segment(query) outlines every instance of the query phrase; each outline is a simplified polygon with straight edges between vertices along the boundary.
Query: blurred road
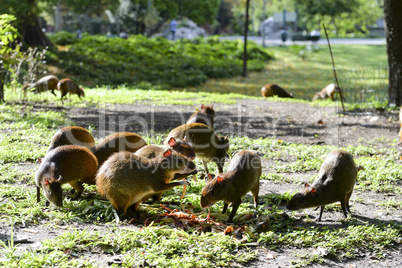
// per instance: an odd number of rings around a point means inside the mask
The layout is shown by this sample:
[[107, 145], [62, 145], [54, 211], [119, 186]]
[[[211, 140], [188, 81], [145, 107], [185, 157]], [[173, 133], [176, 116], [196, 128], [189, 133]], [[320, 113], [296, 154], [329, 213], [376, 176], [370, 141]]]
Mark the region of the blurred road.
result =
[[[360, 45], [385, 45], [386, 43], [385, 38], [331, 38], [330, 41], [331, 45], [339, 44]], [[325, 37], [321, 37], [319, 41], [315, 42], [309, 41], [291, 41], [288, 37], [288, 40], [284, 43], [279, 39], [265, 39], [265, 46], [275, 46], [284, 45], [288, 46], [297, 44], [298, 45], [314, 44], [321, 45], [327, 45], [327, 41]], [[239, 39], [243, 40], [244, 36], [223, 36], [219, 39], [226, 40], [234, 40]], [[247, 39], [261, 45], [262, 43], [262, 37], [250, 36]]]

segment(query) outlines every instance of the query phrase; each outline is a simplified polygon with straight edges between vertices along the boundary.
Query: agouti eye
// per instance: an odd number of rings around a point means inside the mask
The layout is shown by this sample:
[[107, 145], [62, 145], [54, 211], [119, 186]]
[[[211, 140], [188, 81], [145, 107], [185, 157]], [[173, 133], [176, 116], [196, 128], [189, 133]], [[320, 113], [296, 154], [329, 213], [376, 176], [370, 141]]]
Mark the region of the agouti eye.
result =
[[299, 198], [299, 203], [300, 203], [304, 202], [304, 198]]

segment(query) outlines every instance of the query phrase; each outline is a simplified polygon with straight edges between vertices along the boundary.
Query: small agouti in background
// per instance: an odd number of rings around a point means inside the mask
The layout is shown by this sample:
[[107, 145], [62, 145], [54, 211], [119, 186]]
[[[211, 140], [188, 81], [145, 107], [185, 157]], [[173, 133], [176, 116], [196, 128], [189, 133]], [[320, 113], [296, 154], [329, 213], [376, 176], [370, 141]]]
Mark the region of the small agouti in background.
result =
[[213, 104], [212, 106], [206, 106], [202, 104], [201, 106], [201, 110], [200, 112], [196, 112], [190, 116], [190, 117], [186, 123], [186, 124], [197, 123], [202, 123], [208, 126], [212, 129], [213, 129], [214, 120], [215, 116], [215, 112], [213, 108]]
[[349, 200], [353, 191], [357, 175], [357, 169], [352, 155], [344, 150], [334, 150], [325, 159], [321, 167], [319, 174], [319, 178], [310, 187], [307, 183], [305, 188], [291, 198], [286, 207], [290, 210], [295, 210], [312, 207], [321, 207], [318, 220], [320, 222], [325, 205], [340, 201], [344, 216], [347, 217], [347, 212], [351, 213], [349, 205]]
[[94, 154], [98, 160], [99, 167], [113, 154], [122, 151], [136, 152], [139, 149], [146, 145], [146, 141], [139, 135], [135, 133], [127, 132], [116, 133], [111, 135], [107, 137], [103, 140], [95, 147], [91, 148], [91, 150]]
[[232, 210], [227, 221], [231, 223], [241, 203], [241, 198], [251, 191], [254, 198], [254, 204], [257, 209], [258, 203], [259, 183], [262, 172], [261, 161], [259, 156], [255, 152], [243, 150], [235, 154], [231, 161], [227, 172], [214, 177], [213, 175], [209, 174], [210, 178], [206, 185], [203, 189], [201, 195], [201, 208], [209, 207], [218, 201], [223, 200], [224, 204], [222, 215], [226, 212], [228, 205], [232, 202]]
[[319, 100], [324, 100], [329, 98], [332, 100], [334, 100], [334, 96], [337, 91], [337, 86], [334, 84], [330, 84], [325, 87], [319, 92], [315, 93], [315, 94], [313, 97], [312, 101]]
[[83, 88], [79, 88], [79, 86], [72, 80], [68, 78], [63, 78], [65, 79], [61, 79], [57, 84], [57, 88], [61, 93], [61, 100], [63, 101], [64, 96], [66, 96], [68, 92], [69, 96], [69, 97], [73, 94], [79, 95], [78, 96], [81, 101], [81, 97], [85, 97], [85, 92], [84, 94]]
[[99, 193], [108, 198], [116, 210], [120, 213], [126, 213], [129, 206], [134, 205], [134, 210], [136, 210], [141, 202], [146, 198], [153, 194], [168, 190], [174, 187], [182, 185], [187, 185], [187, 181], [179, 181], [171, 182], [175, 173], [190, 173], [196, 169], [195, 164], [179, 154], [173, 153], [171, 149], [166, 149], [162, 156], [152, 159], [141, 157], [129, 152], [120, 152], [113, 155], [101, 166], [97, 174], [96, 181]]
[[[173, 138], [170, 138], [167, 145], [175, 151], [183, 155], [189, 159], [189, 160], [193, 160], [197, 156], [196, 155], [192, 146], [191, 143], [184, 141], [185, 140], [176, 139], [172, 137]], [[146, 145], [140, 149], [135, 152], [136, 155], [147, 158], [151, 159], [162, 155], [165, 150], [165, 148], [155, 145]]]
[[401, 106], [399, 114], [399, 122], [400, 126], [399, 137], [398, 146], [402, 146], [402, 106]]
[[263, 97], [268, 97], [277, 96], [283, 98], [294, 98], [292, 94], [289, 93], [285, 90], [279, 86], [275, 84], [270, 84], [263, 86], [261, 89], [261, 93]]
[[48, 76], [43, 77], [36, 82], [34, 83], [26, 83], [22, 89], [24, 91], [24, 95], [26, 95], [27, 90], [35, 87], [36, 88], [32, 91], [36, 93], [35, 94], [44, 92], [50, 90], [53, 95], [56, 96], [54, 90], [57, 90], [57, 85], [59, 81], [59, 80], [56, 76], [52, 75], [48, 75]]
[[53, 149], [60, 146], [65, 145], [77, 145], [86, 147], [91, 148], [95, 146], [95, 141], [92, 135], [89, 131], [84, 128], [76, 126], [67, 126], [57, 131], [52, 138], [51, 143], [47, 151], [48, 152]]
[[35, 180], [37, 188], [37, 201], [40, 202], [40, 188], [42, 188], [47, 199], [49, 201], [60, 207], [62, 206], [63, 197], [62, 184], [69, 183], [77, 192], [76, 199], [82, 194], [84, 189], [82, 183], [94, 185], [96, 173], [98, 169], [98, 163], [96, 158], [89, 149], [81, 146], [71, 145], [64, 145], [55, 148], [47, 153], [44, 159], [43, 159], [35, 176]]
[[182, 125], [172, 130], [164, 141], [164, 145], [167, 146], [169, 140], [173, 137], [177, 139], [184, 139], [190, 142], [194, 149], [195, 154], [202, 159], [204, 167], [206, 172], [209, 173], [207, 165], [207, 162], [213, 162], [217, 164], [219, 173], [223, 173], [223, 168], [226, 158], [228, 158], [227, 151], [229, 147], [229, 142], [228, 137], [219, 137], [215, 134], [211, 128], [204, 124], [198, 123], [191, 123]]

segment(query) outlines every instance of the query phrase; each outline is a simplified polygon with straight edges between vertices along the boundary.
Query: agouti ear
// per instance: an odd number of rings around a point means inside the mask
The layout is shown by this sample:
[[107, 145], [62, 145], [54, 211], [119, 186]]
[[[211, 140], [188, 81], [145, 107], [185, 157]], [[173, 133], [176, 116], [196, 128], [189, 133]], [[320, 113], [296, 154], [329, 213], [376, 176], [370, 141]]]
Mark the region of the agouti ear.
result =
[[229, 136], [228, 135], [225, 137], [225, 141], [227, 141]]
[[217, 178], [217, 182], [220, 183], [222, 183], [224, 180], [224, 178], [219, 176]]
[[171, 149], [169, 149], [165, 150], [165, 152], [163, 154], [164, 157], [166, 158], [172, 155], [172, 153]]
[[316, 194], [316, 189], [314, 187], [309, 191], [313, 194]]
[[308, 187], [311, 186], [307, 183], [306, 182], [304, 186], [306, 187]]
[[168, 142], [168, 143], [170, 147], [174, 147], [176, 145], [176, 141], [174, 137], [171, 137]]
[[212, 104], [211, 109], [213, 109], [214, 105], [213, 106]]
[[48, 186], [50, 182], [49, 182], [48, 178], [45, 178], [44, 183], [47, 187]]

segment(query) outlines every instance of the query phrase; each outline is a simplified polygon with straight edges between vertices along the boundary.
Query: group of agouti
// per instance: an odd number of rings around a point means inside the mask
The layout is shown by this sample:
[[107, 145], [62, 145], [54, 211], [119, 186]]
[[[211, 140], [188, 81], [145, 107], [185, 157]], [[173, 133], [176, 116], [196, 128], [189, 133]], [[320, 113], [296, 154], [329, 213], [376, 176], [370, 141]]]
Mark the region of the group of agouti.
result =
[[[164, 141], [164, 148], [154, 145], [147, 145], [142, 137], [134, 133], [126, 132], [113, 134], [96, 145], [91, 133], [84, 128], [71, 126], [59, 130], [52, 139], [51, 144], [36, 174], [37, 200], [40, 201], [40, 188], [42, 188], [47, 199], [58, 206], [62, 206], [63, 195], [61, 184], [69, 183], [77, 192], [77, 198], [83, 193], [82, 183], [96, 185], [100, 194], [108, 199], [119, 213], [126, 213], [129, 206], [136, 210], [141, 202], [151, 197], [159, 201], [163, 192], [177, 186], [188, 184], [186, 177], [197, 173], [196, 165], [192, 161], [196, 156], [201, 158], [209, 179], [201, 193], [201, 207], [208, 207], [220, 200], [224, 200], [223, 214], [227, 209], [229, 204], [233, 205], [227, 222], [232, 221], [241, 202], [242, 197], [251, 191], [254, 197], [254, 206], [258, 207], [259, 182], [262, 171], [261, 160], [256, 151], [241, 150], [233, 156], [226, 173], [222, 173], [229, 146], [228, 137], [218, 137], [213, 130], [215, 112], [212, 107], [201, 105], [201, 111], [193, 114], [186, 123], [172, 130]], [[344, 213], [350, 212], [348, 202], [355, 183], [357, 171], [352, 156], [344, 151], [338, 150], [330, 153], [322, 165], [318, 180], [310, 187], [297, 194], [289, 201], [287, 208], [292, 210], [316, 206], [321, 206], [320, 221], [324, 206], [340, 200]], [[218, 175], [209, 174], [207, 162], [217, 163]]]
[[[276, 84], [267, 84], [261, 88], [261, 95], [264, 97], [268, 97], [277, 96], [281, 98], [293, 98], [293, 97], [292, 93], [288, 93], [285, 89]], [[329, 84], [320, 91], [316, 93], [315, 94], [312, 99], [312, 101], [319, 100], [324, 100], [329, 99], [334, 100], [334, 97], [335, 93], [339, 92], [339, 91], [338, 87], [334, 84]]]
[[51, 91], [51, 93], [56, 97], [54, 90], [59, 90], [61, 94], [61, 102], [68, 93], [70, 98], [71, 94], [76, 94], [81, 100], [81, 97], [86, 97], [82, 87], [80, 88], [74, 81], [69, 78], [65, 78], [60, 80], [54, 75], [49, 75], [44, 77], [43, 77], [34, 83], [28, 83], [24, 85], [23, 90], [25, 95], [28, 89], [35, 88], [32, 92], [35, 92], [35, 94], [40, 93], [47, 91]]

